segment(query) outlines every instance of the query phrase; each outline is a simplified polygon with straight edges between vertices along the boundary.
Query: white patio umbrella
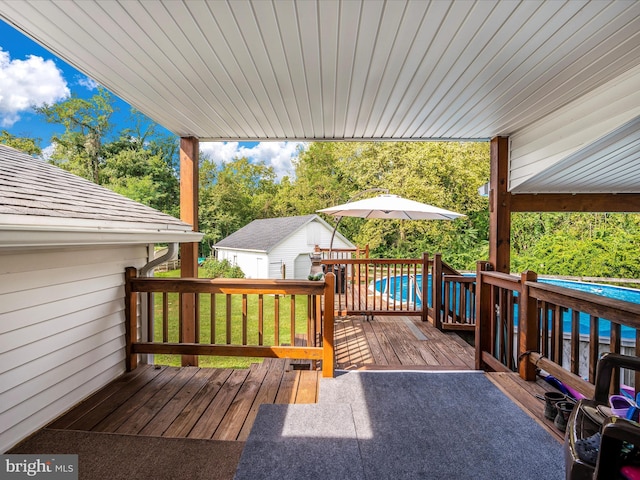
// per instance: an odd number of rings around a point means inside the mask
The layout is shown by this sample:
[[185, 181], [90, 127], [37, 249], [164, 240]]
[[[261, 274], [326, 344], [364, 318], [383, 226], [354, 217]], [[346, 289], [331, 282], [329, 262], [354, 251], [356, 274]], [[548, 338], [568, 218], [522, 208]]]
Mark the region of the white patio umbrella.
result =
[[451, 220], [465, 216], [459, 213], [411, 200], [396, 195], [384, 194], [371, 198], [360, 200], [318, 210], [320, 212], [339, 217], [347, 216], [365, 218], [393, 219], [416, 220]]
[[346, 216], [352, 217], [367, 218], [413, 220], [453, 220], [466, 215], [408, 199], [395, 195], [383, 194], [370, 198], [351, 202], [318, 210], [320, 212], [332, 215], [338, 218], [332, 234], [329, 251], [330, 256], [337, 227], [341, 219]]

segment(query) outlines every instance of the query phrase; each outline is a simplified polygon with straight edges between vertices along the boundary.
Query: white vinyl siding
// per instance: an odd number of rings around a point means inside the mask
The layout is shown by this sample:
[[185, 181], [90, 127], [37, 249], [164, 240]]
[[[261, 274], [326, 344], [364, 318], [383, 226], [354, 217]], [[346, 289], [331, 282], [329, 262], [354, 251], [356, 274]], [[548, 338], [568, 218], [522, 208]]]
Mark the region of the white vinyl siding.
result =
[[221, 261], [227, 259], [232, 266], [239, 266], [243, 272], [246, 278], [250, 278], [254, 279], [261, 278], [267, 278], [267, 256], [265, 252], [256, 252], [228, 249], [218, 249], [218, 260]]
[[[638, 155], [634, 155], [637, 129], [637, 119], [640, 114], [640, 92], [637, 87], [640, 80], [640, 67], [636, 67], [618, 78], [594, 90], [590, 93], [566, 105], [544, 118], [512, 134], [510, 140], [509, 190], [515, 193], [585, 193], [612, 192], [623, 193], [633, 191], [637, 182], [627, 180], [630, 171], [637, 170]], [[597, 162], [604, 162], [598, 168]]]
[[125, 345], [124, 308], [124, 271], [127, 266], [142, 267], [147, 261], [146, 245], [137, 246], [49, 249], [35, 249], [28, 251], [0, 251], [0, 452], [6, 450], [124, 372]]
[[[332, 231], [316, 221], [312, 221], [307, 224], [301, 229], [294, 233], [274, 248], [269, 253], [269, 260], [272, 266], [275, 266], [276, 262], [283, 262], [286, 266], [286, 278], [291, 279], [295, 278], [300, 279], [307, 279], [308, 274], [308, 270], [303, 274], [300, 268], [296, 272], [295, 263], [299, 255], [312, 253], [316, 244], [321, 247], [325, 248], [329, 248]], [[334, 239], [333, 248], [351, 248], [337, 234]], [[317, 239], [317, 243], [312, 244], [308, 244], [306, 240], [312, 236]], [[312, 230], [316, 230], [312, 235], [308, 232]], [[281, 278], [272, 276], [269, 278]]]

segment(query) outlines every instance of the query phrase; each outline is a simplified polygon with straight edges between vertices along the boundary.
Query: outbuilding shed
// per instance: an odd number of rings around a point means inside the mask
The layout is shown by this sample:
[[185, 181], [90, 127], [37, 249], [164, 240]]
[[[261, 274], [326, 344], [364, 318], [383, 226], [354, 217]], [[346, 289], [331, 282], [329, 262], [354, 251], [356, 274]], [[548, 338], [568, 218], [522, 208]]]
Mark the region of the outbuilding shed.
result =
[[[240, 267], [247, 278], [287, 278], [303, 279], [308, 276], [311, 265], [309, 254], [313, 252], [315, 247], [329, 248], [333, 227], [317, 215], [311, 215], [262, 219], [255, 220], [214, 245], [218, 260], [227, 260], [232, 264]], [[356, 249], [355, 245], [337, 231], [332, 246], [336, 249]]]

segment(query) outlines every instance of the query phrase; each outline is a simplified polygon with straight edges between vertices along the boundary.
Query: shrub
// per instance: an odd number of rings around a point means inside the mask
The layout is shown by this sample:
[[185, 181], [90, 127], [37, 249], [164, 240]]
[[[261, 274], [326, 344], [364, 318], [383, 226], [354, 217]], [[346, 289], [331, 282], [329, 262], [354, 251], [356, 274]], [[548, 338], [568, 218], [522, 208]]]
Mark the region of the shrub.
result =
[[226, 259], [219, 261], [213, 258], [207, 258], [201, 266], [203, 277], [206, 278], [245, 278], [245, 275], [240, 267], [231, 265], [231, 263]]

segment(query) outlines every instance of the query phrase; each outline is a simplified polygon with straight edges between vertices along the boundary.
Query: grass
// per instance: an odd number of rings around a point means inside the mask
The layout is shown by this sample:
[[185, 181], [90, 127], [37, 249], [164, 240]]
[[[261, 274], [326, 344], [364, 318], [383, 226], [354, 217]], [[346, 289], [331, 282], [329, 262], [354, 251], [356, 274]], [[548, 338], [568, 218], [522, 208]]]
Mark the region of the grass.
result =
[[[227, 332], [233, 345], [242, 345], [242, 295], [231, 295], [231, 325], [228, 333], [226, 316], [227, 308], [227, 295], [215, 294], [215, 342], [211, 342], [211, 295], [206, 294], [199, 297], [200, 311], [200, 343], [227, 344]], [[240, 357], [199, 356], [199, 366], [215, 368], [247, 368], [252, 363], [260, 363], [263, 358]], [[275, 345], [275, 295], [263, 295], [263, 345]], [[291, 337], [291, 296], [279, 295], [279, 344], [293, 344]], [[258, 295], [247, 295], [247, 345], [258, 345], [259, 338], [258, 325]], [[179, 342], [179, 329], [178, 294], [171, 292], [168, 296], [168, 342]], [[307, 296], [295, 296], [295, 333], [307, 333]], [[154, 294], [154, 341], [162, 342], [162, 294]], [[154, 355], [154, 363], [165, 365], [180, 366], [180, 355]], [[158, 277], [179, 277], [179, 270], [155, 274]]]

